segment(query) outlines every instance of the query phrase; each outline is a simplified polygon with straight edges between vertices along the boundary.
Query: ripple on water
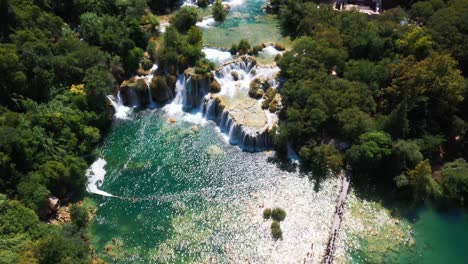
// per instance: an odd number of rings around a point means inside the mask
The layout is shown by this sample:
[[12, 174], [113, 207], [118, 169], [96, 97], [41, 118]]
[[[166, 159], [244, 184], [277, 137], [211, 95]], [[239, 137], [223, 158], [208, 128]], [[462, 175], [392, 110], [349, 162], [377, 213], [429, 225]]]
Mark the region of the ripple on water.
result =
[[[299, 263], [311, 252], [315, 256], [315, 262], [319, 262], [327, 241], [339, 183], [336, 177], [321, 183], [320, 192], [314, 192], [313, 182], [303, 175], [281, 170], [263, 153], [244, 153], [238, 148], [225, 143], [211, 123], [198, 128], [197, 132], [193, 132], [193, 124], [184, 122], [168, 123], [165, 119], [163, 109], [135, 115], [132, 120], [115, 124], [102, 146], [101, 152], [108, 163], [106, 167], [107, 173], [102, 189], [115, 195], [138, 198], [127, 200], [103, 197], [95, 198], [102, 200], [92, 229], [94, 245], [104, 258], [126, 263], [135, 259], [145, 262], [228, 262], [243, 262], [247, 259], [254, 263]], [[287, 213], [285, 221], [281, 223], [283, 231], [283, 240], [275, 241], [270, 237], [270, 221], [263, 220], [262, 215], [264, 207], [283, 207]]]

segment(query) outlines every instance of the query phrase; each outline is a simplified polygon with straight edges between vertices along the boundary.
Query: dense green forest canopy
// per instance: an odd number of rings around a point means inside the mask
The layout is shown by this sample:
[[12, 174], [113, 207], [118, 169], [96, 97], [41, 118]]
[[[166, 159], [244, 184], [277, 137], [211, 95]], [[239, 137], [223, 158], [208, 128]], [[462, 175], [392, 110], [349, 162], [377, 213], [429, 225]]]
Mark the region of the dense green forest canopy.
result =
[[444, 1], [440, 0], [418, 1], [408, 10], [393, 8], [371, 18], [357, 11], [340, 12], [327, 5], [319, 5], [311, 1], [290, 0], [279, 2], [278, 14], [284, 32], [295, 38], [293, 48], [282, 57], [278, 63], [287, 81], [281, 91], [286, 108], [283, 114], [286, 121], [279, 130], [277, 141], [280, 153], [286, 153], [286, 144], [290, 143], [304, 162], [317, 176], [325, 176], [343, 166], [343, 159], [352, 166], [357, 179], [398, 187], [400, 196], [412, 196], [418, 200], [431, 196], [439, 200], [454, 200], [462, 203], [468, 196], [468, 172], [465, 161], [468, 157], [468, 107], [468, 86], [464, 76], [468, 75], [466, 56], [468, 48], [468, 0]]

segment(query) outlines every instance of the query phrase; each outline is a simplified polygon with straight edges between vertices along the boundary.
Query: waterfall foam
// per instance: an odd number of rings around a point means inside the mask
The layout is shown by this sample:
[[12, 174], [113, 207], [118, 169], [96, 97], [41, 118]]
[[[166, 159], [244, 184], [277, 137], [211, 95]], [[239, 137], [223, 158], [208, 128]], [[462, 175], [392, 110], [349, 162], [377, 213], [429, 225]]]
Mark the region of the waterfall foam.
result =
[[228, 135], [228, 139], [231, 144], [237, 145], [242, 149], [248, 151], [262, 151], [272, 147], [272, 142], [271, 133], [278, 121], [276, 114], [271, 113], [267, 110], [262, 110], [262, 100], [256, 100], [248, 97], [250, 83], [256, 78], [264, 79], [270, 87], [275, 87], [278, 85], [276, 81], [276, 75], [279, 71], [279, 68], [275, 66], [261, 66], [257, 65], [256, 61], [248, 57], [244, 57], [240, 59], [226, 64], [215, 72], [215, 78], [222, 88], [219, 94], [212, 94], [204, 97], [203, 105], [201, 110], [206, 119], [214, 121], [219, 126], [220, 130]]
[[99, 189], [104, 181], [106, 171], [104, 168], [105, 164], [106, 166], [106, 162], [103, 158], [98, 158], [87, 170], [85, 175], [88, 179], [86, 190], [90, 193], [92, 193], [104, 196], [111, 197], [115, 197], [111, 194], [106, 192]]
[[202, 29], [207, 29], [213, 27], [216, 23], [215, 19], [213, 17], [209, 16], [210, 17], [206, 17], [201, 21], [196, 23], [196, 26], [200, 27]]
[[220, 64], [224, 63], [230, 60], [232, 60], [233, 57], [230, 52], [217, 49], [215, 48], [205, 47], [201, 49], [203, 50], [201, 51], [205, 53], [205, 58], [215, 63]]
[[[276, 77], [280, 69], [275, 65], [258, 65], [255, 59], [247, 56], [243, 56], [233, 61], [225, 63], [218, 69], [210, 74], [203, 75], [196, 73], [194, 69], [190, 68], [178, 76], [175, 86], [175, 97], [171, 94], [168, 98], [173, 98], [171, 103], [165, 105], [163, 109], [173, 122], [178, 119], [197, 124], [204, 124], [205, 120], [212, 120], [217, 124], [220, 130], [228, 136], [228, 141], [246, 151], [262, 151], [268, 149], [272, 146], [271, 133], [278, 124], [278, 116], [267, 109], [262, 109], [263, 99], [254, 99], [249, 97], [250, 88], [257, 85], [261, 86], [260, 94], [270, 87], [275, 88], [279, 85]], [[117, 94], [117, 102], [113, 96], [108, 96], [115, 110], [115, 117], [119, 119], [128, 119], [132, 109], [124, 105], [148, 107], [152, 108], [156, 107], [152, 93], [151, 86], [154, 73], [157, 69], [156, 63], [144, 76], [137, 76], [123, 83], [121, 89]], [[232, 57], [229, 53], [210, 48], [204, 48], [203, 50], [211, 60], [216, 60], [220, 62]], [[125, 93], [123, 97], [120, 93]]]
[[115, 111], [114, 117], [117, 119], [121, 119], [126, 120], [131, 118], [129, 116], [132, 111], [132, 108], [129, 107], [124, 105], [121, 98], [120, 93], [119, 91], [117, 94], [117, 101], [116, 98], [112, 95], [110, 95], [107, 97], [109, 101], [113, 107]]

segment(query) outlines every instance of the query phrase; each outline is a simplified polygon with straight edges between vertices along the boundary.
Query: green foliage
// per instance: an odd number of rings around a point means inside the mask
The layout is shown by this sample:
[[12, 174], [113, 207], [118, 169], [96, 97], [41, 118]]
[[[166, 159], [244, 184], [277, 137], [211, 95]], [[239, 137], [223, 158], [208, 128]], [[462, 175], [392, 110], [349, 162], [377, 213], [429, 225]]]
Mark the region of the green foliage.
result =
[[424, 160], [417, 165], [414, 169], [409, 171], [408, 174], [409, 183], [413, 189], [413, 192], [416, 198], [422, 199], [429, 196], [429, 197], [440, 198], [442, 194], [441, 186], [432, 178], [432, 172], [430, 164], [428, 160]]
[[272, 212], [271, 208], [265, 208], [263, 212], [263, 218], [266, 219], [270, 219]]
[[409, 31], [396, 41], [396, 46], [400, 53], [406, 55], [413, 55], [419, 60], [424, 58], [429, 55], [429, 54], [432, 49], [433, 43], [430, 36], [427, 34], [426, 30], [420, 27], [415, 27], [410, 31]]
[[215, 64], [210, 61], [206, 59], [200, 59], [202, 60], [198, 60], [195, 66], [195, 73], [205, 76], [209, 75], [215, 68]]
[[281, 208], [277, 207], [273, 209], [271, 213], [271, 218], [274, 220], [279, 222], [283, 221], [286, 217], [286, 212]]
[[414, 168], [418, 164], [423, 160], [423, 156], [416, 142], [412, 141], [399, 140], [393, 145], [393, 149], [392, 151], [397, 163], [396, 162], [396, 166], [399, 170], [403, 171]]
[[89, 218], [89, 214], [85, 207], [81, 205], [79, 205], [75, 204], [71, 206], [70, 211], [72, 222], [79, 228], [85, 228], [88, 224], [90, 219]]
[[242, 55], [247, 54], [251, 47], [250, 43], [246, 39], [241, 39], [239, 42], [238, 46], [237, 44], [237, 50], [241, 56]]
[[197, 5], [202, 8], [205, 8], [209, 5], [210, 1], [208, 0], [197, 0]]
[[192, 7], [183, 7], [176, 13], [172, 20], [172, 23], [177, 30], [182, 33], [184, 33], [188, 31], [191, 27], [195, 25], [199, 18], [199, 14], [197, 9]]
[[387, 61], [383, 60], [378, 63], [373, 62], [368, 60], [351, 60], [346, 63], [343, 77], [351, 81], [357, 81], [361, 82], [366, 83], [373, 92], [374, 96], [378, 94], [381, 88], [387, 86], [390, 78], [390, 73], [388, 69]]
[[455, 106], [459, 104], [463, 99], [462, 93], [464, 89], [463, 78], [459, 70], [456, 69], [456, 63], [449, 55], [436, 53], [432, 53], [425, 59], [418, 62], [411, 56], [400, 61], [391, 67], [393, 79], [390, 86], [383, 91], [384, 105], [390, 109], [394, 109], [400, 101], [404, 101], [407, 105], [408, 116], [411, 132], [414, 134], [422, 134], [427, 131], [434, 133], [441, 131], [443, 123], [448, 121], [446, 117], [452, 115], [456, 109]]
[[355, 165], [358, 170], [362, 173], [368, 172], [372, 169], [380, 166], [385, 159], [391, 154], [392, 148], [392, 143], [391, 139], [389, 135], [385, 133], [380, 131], [370, 132], [364, 134], [359, 137], [359, 141], [354, 145], [347, 151], [347, 156], [351, 164]]
[[128, 54], [125, 58], [124, 63], [124, 67], [127, 71], [128, 72], [132, 72], [138, 69], [139, 64], [142, 59], [143, 59], [144, 51], [141, 49], [137, 47], [136, 47], [131, 50], [130, 50]]
[[280, 223], [278, 221], [274, 220], [271, 225], [271, 232], [272, 236], [275, 240], [283, 238], [282, 237], [282, 231], [280, 225]]
[[445, 196], [450, 199], [456, 200], [462, 203], [468, 198], [468, 165], [465, 160], [461, 159], [456, 160], [445, 164], [442, 169], [442, 181], [441, 183], [443, 190]]
[[447, 7], [437, 10], [428, 20], [427, 27], [435, 42], [435, 46], [443, 50], [448, 50], [458, 61], [461, 68], [466, 75], [468, 68], [468, 33], [466, 30], [466, 25], [468, 10], [468, 0], [454, 0], [456, 1], [451, 1]]
[[228, 12], [224, 7], [221, 0], [215, 0], [212, 6], [212, 14], [215, 21], [224, 21], [226, 18]]
[[229, 51], [231, 54], [232, 55], [236, 55], [238, 50], [238, 48], [237, 44], [234, 43], [231, 45], [231, 49], [230, 47]]
[[158, 60], [158, 65], [172, 74], [176, 74], [176, 68], [184, 69], [190, 66], [194, 66], [198, 60], [202, 58], [204, 55], [201, 51], [202, 37], [201, 39], [202, 34], [200, 30], [195, 26], [189, 29], [186, 36], [179, 33], [174, 27], [170, 26], [163, 35], [163, 40], [157, 52], [156, 57]]
[[303, 146], [299, 152], [299, 156], [304, 163], [304, 166], [311, 169], [314, 176], [318, 178], [322, 178], [330, 174], [335, 175], [339, 173], [342, 169], [344, 165], [343, 155], [338, 151], [334, 145], [326, 144], [321, 144], [318, 146], [313, 147]]

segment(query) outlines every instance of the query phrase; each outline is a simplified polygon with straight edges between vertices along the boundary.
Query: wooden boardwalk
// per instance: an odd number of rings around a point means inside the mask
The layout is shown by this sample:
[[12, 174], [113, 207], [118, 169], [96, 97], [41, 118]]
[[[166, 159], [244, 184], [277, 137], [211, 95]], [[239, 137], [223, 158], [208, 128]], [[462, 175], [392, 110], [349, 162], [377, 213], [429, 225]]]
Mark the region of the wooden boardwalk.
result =
[[328, 264], [333, 263], [333, 259], [334, 253], [336, 248], [335, 243], [338, 237], [338, 233], [341, 225], [344, 208], [349, 189], [350, 183], [351, 174], [351, 170], [348, 165], [343, 180], [341, 191], [338, 198], [338, 201], [333, 221], [331, 228], [329, 242], [328, 242], [324, 258], [322, 263]]

